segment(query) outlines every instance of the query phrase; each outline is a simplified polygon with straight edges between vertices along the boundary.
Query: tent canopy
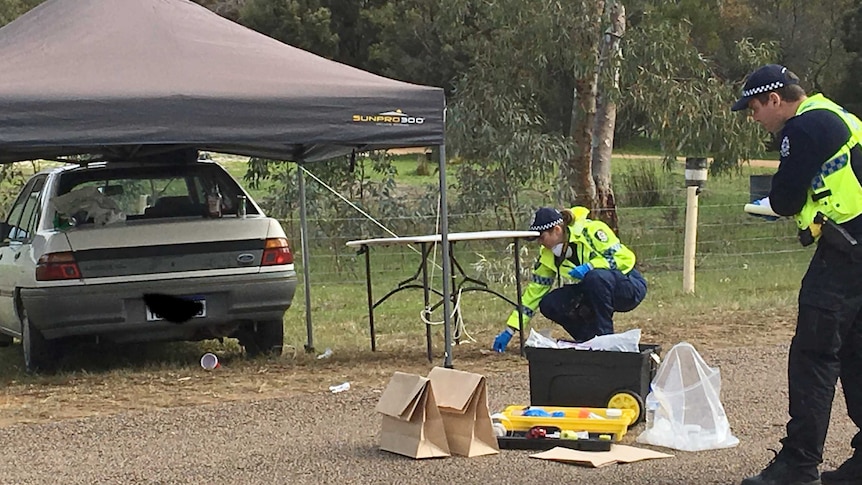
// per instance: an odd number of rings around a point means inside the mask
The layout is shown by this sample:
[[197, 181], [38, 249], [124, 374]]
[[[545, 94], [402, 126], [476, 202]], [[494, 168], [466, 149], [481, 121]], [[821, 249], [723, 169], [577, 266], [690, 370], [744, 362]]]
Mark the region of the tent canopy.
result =
[[359, 150], [444, 144], [444, 90], [385, 78], [329, 60], [279, 42], [233, 22], [187, 0], [49, 0], [0, 29], [0, 107], [0, 163], [87, 153], [110, 159], [186, 147], [242, 155], [294, 161], [315, 161]]
[[[450, 278], [445, 170], [444, 121], [445, 105], [444, 90], [389, 79], [319, 57], [252, 31], [187, 0], [49, 0], [0, 29], [0, 163], [83, 154], [107, 160], [132, 158], [146, 162], [149, 155], [188, 148], [306, 163], [364, 150], [439, 145], [443, 271], [445, 366], [451, 366]], [[307, 239], [301, 238], [306, 295], [307, 348], [313, 349]], [[303, 235], [307, 233], [302, 171], [298, 171], [301, 198], [300, 211]]]

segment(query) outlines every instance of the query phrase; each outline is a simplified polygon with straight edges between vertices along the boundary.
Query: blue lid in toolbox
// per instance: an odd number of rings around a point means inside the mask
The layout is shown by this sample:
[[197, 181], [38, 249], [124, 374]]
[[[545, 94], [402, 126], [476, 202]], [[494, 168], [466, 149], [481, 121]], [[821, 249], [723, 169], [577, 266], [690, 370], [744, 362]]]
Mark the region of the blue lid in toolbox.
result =
[[638, 416], [633, 425], [643, 420], [645, 416], [644, 401], [658, 366], [661, 347], [657, 345], [641, 344], [638, 352], [606, 351], [525, 347], [525, 353], [529, 364], [530, 400], [532, 406], [555, 406], [636, 409]]

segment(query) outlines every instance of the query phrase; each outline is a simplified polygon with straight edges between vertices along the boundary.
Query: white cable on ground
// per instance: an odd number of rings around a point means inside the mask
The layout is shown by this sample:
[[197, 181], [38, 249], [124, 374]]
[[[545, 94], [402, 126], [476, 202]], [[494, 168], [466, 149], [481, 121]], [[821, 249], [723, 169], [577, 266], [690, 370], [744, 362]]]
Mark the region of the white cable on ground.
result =
[[[441, 206], [441, 196], [442, 195], [438, 194], [437, 209], [435, 221], [435, 233], [439, 233], [440, 218]], [[436, 262], [437, 249], [438, 245], [435, 243], [433, 248], [432, 261], [432, 270], [430, 276], [432, 282], [434, 278], [434, 269], [439, 267], [442, 271], [442, 268]]]
[[[459, 290], [457, 295], [455, 304], [450, 318], [457, 316], [453, 333], [453, 338], [456, 340], [460, 340], [463, 334], [467, 341], [474, 343], [478, 342], [466, 331], [466, 326], [463, 320], [463, 314], [460, 310], [462, 294], [462, 290]], [[420, 317], [426, 325], [441, 325], [445, 323], [445, 320], [439, 321], [432, 321], [427, 318], [430, 316], [431, 310], [429, 306], [420, 312]]]
[[[460, 311], [460, 307], [462, 294], [462, 290], [459, 289], [456, 297], [456, 301], [450, 319], [457, 315], [457, 317], [453, 331], [453, 337], [456, 341], [460, 341], [462, 334], [469, 342], [476, 343], [477, 341], [467, 332], [463, 317], [463, 312]], [[431, 311], [429, 307], [420, 312], [420, 318], [428, 325], [441, 325], [445, 323], [445, 320], [441, 321], [433, 322], [428, 319], [425, 315], [430, 315]], [[442, 197], [438, 193], [437, 212], [435, 220], [435, 233], [440, 233], [440, 220]], [[443, 268], [436, 263], [437, 245], [435, 242], [432, 259], [433, 266], [430, 278], [433, 280], [434, 276], [433, 268]], [[450, 271], [455, 270], [450, 267]]]

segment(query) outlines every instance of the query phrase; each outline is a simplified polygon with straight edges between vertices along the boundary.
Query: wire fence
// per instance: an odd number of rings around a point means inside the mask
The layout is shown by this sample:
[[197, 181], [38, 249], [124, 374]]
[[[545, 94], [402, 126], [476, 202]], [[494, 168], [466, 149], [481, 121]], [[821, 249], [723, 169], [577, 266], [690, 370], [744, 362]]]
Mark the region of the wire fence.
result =
[[[696, 252], [697, 271], [707, 271], [783, 255], [809, 253], [797, 242], [795, 224], [787, 218], [772, 223], [744, 213], [741, 206], [750, 200], [748, 193], [741, 191], [712, 196], [706, 192], [700, 196]], [[345, 206], [338, 217], [324, 217], [308, 214], [308, 233], [310, 281], [314, 284], [343, 285], [363, 285], [365, 281], [364, 259], [357, 256], [355, 249], [346, 246], [347, 241], [392, 236], [383, 226], [399, 236], [434, 234], [440, 232], [438, 213], [417, 211], [412, 214], [373, 221]], [[685, 228], [685, 196], [683, 190], [668, 194], [669, 204], [648, 206], [618, 206], [619, 236], [623, 243], [635, 251], [641, 272], [681, 272], [683, 267]], [[510, 241], [463, 241], [456, 244], [457, 259], [466, 270], [479, 272], [487, 280], [504, 279], [511, 271]], [[394, 245], [374, 247], [372, 251], [372, 272], [377, 277], [400, 279], [419, 265], [420, 255], [419, 246]], [[532, 211], [525, 211], [516, 215], [522, 222], [519, 227], [509, 227], [498, 214], [489, 211], [471, 212], [452, 212], [448, 215], [449, 232], [497, 230], [526, 230]], [[298, 269], [301, 274], [300, 225], [297, 215], [282, 221], [293, 248]], [[536, 243], [524, 242], [521, 273], [528, 274], [539, 251]], [[433, 271], [439, 271], [440, 252], [438, 247], [431, 258]]]

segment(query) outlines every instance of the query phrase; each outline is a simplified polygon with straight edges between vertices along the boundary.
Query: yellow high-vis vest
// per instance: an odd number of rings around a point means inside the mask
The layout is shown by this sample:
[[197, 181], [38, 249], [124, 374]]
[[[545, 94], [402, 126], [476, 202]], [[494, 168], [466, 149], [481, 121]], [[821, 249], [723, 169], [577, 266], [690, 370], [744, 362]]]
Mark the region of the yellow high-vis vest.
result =
[[842, 119], [851, 133], [849, 139], [836, 153], [823, 163], [820, 170], [811, 182], [805, 204], [800, 212], [795, 216], [797, 225], [803, 231], [812, 224], [818, 212], [839, 224], [849, 221], [862, 214], [862, 186], [852, 169], [850, 161], [852, 148], [862, 142], [862, 122], [854, 115], [822, 95], [818, 94], [808, 98], [799, 105], [796, 115], [818, 109], [823, 109], [833, 112]]

